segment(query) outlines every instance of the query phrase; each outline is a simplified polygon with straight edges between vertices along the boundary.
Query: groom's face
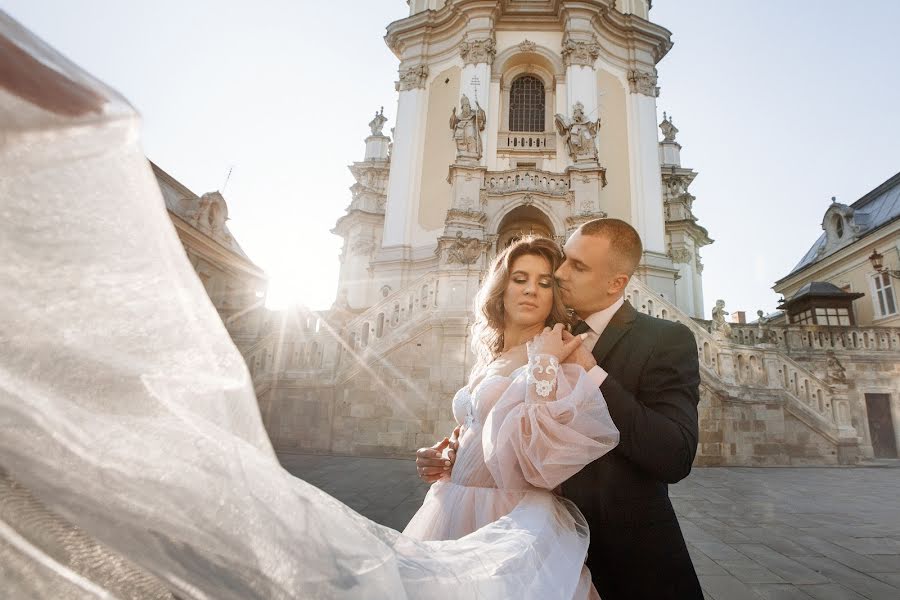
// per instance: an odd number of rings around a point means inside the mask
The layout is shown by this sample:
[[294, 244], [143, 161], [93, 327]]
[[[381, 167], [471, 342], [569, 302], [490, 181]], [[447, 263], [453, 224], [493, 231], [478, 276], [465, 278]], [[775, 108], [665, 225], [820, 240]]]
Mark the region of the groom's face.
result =
[[610, 305], [618, 298], [617, 281], [618, 274], [615, 268], [615, 263], [611, 255], [610, 240], [603, 236], [587, 236], [577, 230], [564, 245], [565, 260], [555, 273], [560, 289], [563, 302], [577, 313], [579, 317], [584, 318]]

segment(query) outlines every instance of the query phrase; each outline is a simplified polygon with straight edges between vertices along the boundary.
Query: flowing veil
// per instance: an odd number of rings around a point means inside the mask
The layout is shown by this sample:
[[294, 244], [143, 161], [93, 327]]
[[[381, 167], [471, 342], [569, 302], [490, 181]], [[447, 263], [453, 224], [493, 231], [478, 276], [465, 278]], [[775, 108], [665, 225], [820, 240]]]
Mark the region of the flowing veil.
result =
[[[0, 389], [0, 578], [9, 597], [270, 599], [277, 598], [569, 598], [580, 567], [538, 557], [553, 556], [524, 513], [514, 513], [458, 541], [421, 543], [369, 521], [323, 492], [286, 472], [277, 461], [261, 420], [249, 373], [183, 251], [138, 138], [139, 117], [121, 95], [86, 74], [0, 11]], [[576, 508], [541, 496], [530, 501], [574, 526], [586, 551], [588, 530]]]

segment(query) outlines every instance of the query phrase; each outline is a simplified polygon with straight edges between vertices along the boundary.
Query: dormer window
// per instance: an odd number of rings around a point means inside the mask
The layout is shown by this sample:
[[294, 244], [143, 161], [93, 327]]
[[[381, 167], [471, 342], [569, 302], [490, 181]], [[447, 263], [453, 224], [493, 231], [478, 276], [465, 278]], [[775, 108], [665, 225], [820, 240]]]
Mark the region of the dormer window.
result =
[[839, 215], [835, 215], [833, 218], [835, 232], [838, 238], [842, 238], [844, 233], [843, 218]]

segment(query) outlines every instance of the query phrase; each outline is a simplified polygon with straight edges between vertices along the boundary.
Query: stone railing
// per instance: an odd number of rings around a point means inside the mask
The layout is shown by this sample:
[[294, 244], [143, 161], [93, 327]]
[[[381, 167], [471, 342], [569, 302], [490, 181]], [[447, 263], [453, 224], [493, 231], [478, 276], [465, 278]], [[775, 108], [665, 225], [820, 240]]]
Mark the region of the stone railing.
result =
[[437, 273], [429, 273], [385, 298], [345, 324], [343, 328], [343, 347], [339, 367], [340, 371], [352, 369], [362, 363], [367, 355], [376, 355], [388, 346], [395, 344], [398, 332], [406, 330], [410, 324], [429, 314], [439, 307], [438, 294], [439, 279]]
[[745, 345], [757, 345], [761, 343], [773, 344], [788, 351], [824, 350], [873, 352], [877, 351], [900, 352], [900, 328], [876, 328], [837, 326], [797, 325], [767, 325], [761, 326], [732, 324], [732, 342]]
[[489, 177], [485, 178], [484, 187], [486, 194], [500, 194], [524, 192], [528, 191], [556, 196], [565, 196], [569, 190], [569, 178], [565, 175], [537, 170], [509, 170], [491, 173]]
[[528, 153], [543, 152], [554, 152], [556, 148], [556, 132], [516, 132], [502, 131], [498, 133], [497, 148], [497, 152], [524, 152]]
[[741, 387], [756, 388], [780, 395], [786, 400], [785, 405], [789, 411], [835, 443], [845, 440], [855, 440], [857, 434], [850, 424], [849, 403], [845, 397], [833, 393], [831, 387], [811, 371], [776, 348], [747, 347], [712, 333], [682, 312], [679, 308], [653, 291], [642, 281], [633, 278], [626, 292], [626, 297], [637, 310], [655, 317], [683, 323], [693, 332], [697, 341], [701, 370], [713, 386], [719, 388], [735, 398], [742, 397]]

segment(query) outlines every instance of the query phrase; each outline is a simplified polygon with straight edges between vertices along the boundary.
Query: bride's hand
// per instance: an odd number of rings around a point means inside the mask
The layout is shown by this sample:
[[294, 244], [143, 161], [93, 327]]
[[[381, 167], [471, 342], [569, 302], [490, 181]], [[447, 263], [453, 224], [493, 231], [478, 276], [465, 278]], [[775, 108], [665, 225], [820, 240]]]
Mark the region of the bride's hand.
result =
[[542, 333], [538, 335], [530, 342], [526, 345], [529, 357], [538, 354], [547, 354], [555, 356], [559, 362], [562, 362], [581, 345], [584, 335], [575, 336], [565, 342], [563, 338], [564, 327], [562, 323], [558, 323], [552, 328], [546, 327]]

